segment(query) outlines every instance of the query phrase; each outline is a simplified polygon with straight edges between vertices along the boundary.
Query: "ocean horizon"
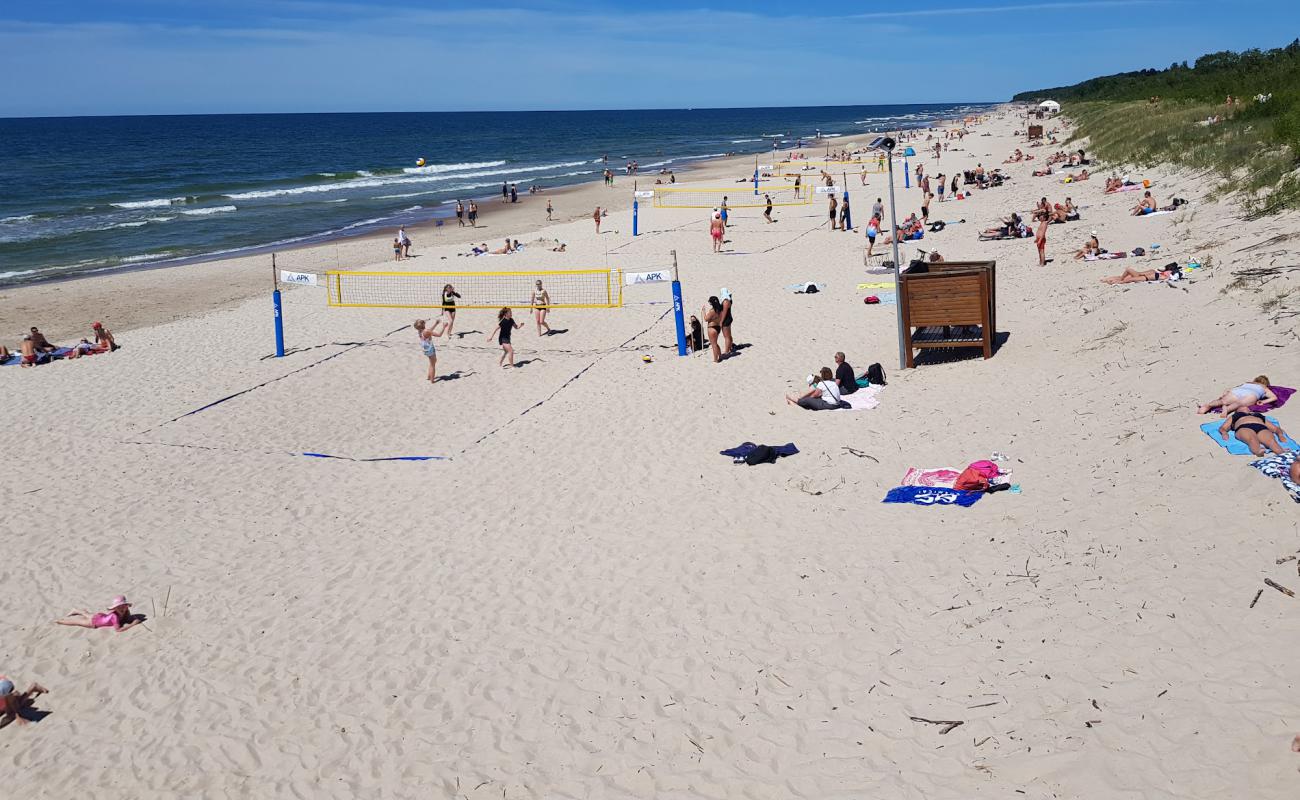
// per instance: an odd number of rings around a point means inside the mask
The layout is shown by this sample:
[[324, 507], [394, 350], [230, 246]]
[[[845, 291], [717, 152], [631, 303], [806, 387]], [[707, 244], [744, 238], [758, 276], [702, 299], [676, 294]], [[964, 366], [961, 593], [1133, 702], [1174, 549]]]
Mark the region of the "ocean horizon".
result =
[[0, 285], [13, 285], [293, 247], [451, 216], [455, 201], [499, 196], [501, 182], [517, 184], [521, 195], [532, 185], [555, 188], [594, 180], [607, 166], [621, 176], [627, 162], [636, 159], [644, 177], [725, 155], [770, 153], [808, 142], [819, 132], [828, 137], [913, 128], [989, 108], [991, 103], [599, 111], [393, 112], [0, 118], [0, 135], [10, 189], [0, 195]]

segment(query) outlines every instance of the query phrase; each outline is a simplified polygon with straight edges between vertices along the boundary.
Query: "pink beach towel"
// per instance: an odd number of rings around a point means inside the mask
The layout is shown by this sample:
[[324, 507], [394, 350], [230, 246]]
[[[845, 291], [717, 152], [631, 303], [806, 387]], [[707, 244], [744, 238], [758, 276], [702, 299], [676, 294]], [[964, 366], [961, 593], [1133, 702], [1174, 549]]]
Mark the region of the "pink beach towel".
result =
[[909, 468], [899, 485], [908, 486], [944, 487], [951, 488], [960, 474], [958, 470], [951, 468]]

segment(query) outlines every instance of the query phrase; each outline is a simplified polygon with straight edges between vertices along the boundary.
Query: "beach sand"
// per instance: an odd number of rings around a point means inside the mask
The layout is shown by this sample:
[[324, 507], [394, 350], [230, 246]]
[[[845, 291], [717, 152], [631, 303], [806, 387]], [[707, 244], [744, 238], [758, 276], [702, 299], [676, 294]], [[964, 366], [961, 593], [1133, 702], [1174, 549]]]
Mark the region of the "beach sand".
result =
[[[44, 683], [44, 720], [0, 732], [0, 752], [10, 797], [207, 797], [1292, 798], [1300, 775], [1290, 741], [1300, 729], [1300, 601], [1263, 586], [1263, 578], [1300, 590], [1295, 560], [1299, 508], [1281, 488], [1202, 435], [1194, 405], [1261, 372], [1291, 387], [1300, 382], [1294, 272], [1243, 282], [1233, 270], [1294, 264], [1296, 216], [1247, 222], [1188, 175], [1152, 169], [1157, 199], [1189, 198], [1186, 211], [1144, 220], [1127, 215], [1136, 195], [1102, 196], [1102, 177], [1072, 186], [1029, 175], [1052, 148], [1042, 147], [1007, 186], [932, 206], [931, 219], [964, 220], [918, 243], [949, 258], [997, 258], [999, 328], [1010, 335], [995, 355], [897, 370], [894, 306], [864, 306], [858, 284], [891, 280], [863, 271], [861, 228], [885, 177], [850, 178], [857, 235], [826, 231], [824, 205], [778, 209], [776, 225], [738, 208], [722, 255], [710, 254], [706, 211], [646, 209], [633, 241], [626, 188], [582, 187], [555, 200], [564, 222], [543, 227], [544, 197], [487, 216], [481, 240], [559, 238], [570, 250], [466, 260], [459, 231], [411, 232], [419, 255], [399, 269], [661, 269], [676, 250], [689, 313], [724, 286], [734, 292], [738, 355], [721, 363], [676, 356], [667, 285], [630, 287], [622, 310], [554, 311], [555, 336], [540, 339], [521, 309], [515, 371], [497, 368], [490, 311], [462, 311], [456, 340], [439, 345], [439, 371], [460, 377], [429, 386], [408, 310], [330, 309], [312, 286], [285, 290], [287, 358], [272, 359], [268, 256], [6, 290], [0, 318], [7, 332], [38, 325], [57, 341], [101, 319], [118, 334], [121, 352], [1, 374], [11, 426], [0, 448], [8, 474], [0, 514], [6, 596], [0, 668], [19, 684]], [[969, 509], [880, 504], [909, 467], [964, 466], [1000, 450], [1023, 493], [990, 495]], [[878, 360], [890, 377], [874, 411], [808, 413], [783, 401], [839, 349], [860, 372]], [[1001, 215], [1069, 195], [1084, 207], [1082, 221], [1049, 229], [1048, 267], [1038, 267], [1032, 240], [977, 243], [977, 232]], [[1020, 121], [1004, 111], [925, 171], [996, 165], [1017, 146]], [[284, 269], [387, 268], [385, 238], [284, 253]], [[121, 634], [52, 626], [70, 607], [97, 607], [124, 592], [149, 622]], [[1189, 259], [1208, 265], [1177, 284], [1101, 285], [1101, 275]], [[717, 452], [745, 441], [798, 444], [799, 454], [762, 467], [735, 466]], [[1094, 227], [1111, 250], [1162, 244], [1156, 257], [1092, 263], [1070, 258]], [[690, 181], [737, 179], [751, 169], [740, 160], [703, 166]], [[371, 462], [303, 457], [303, 452], [364, 459], [438, 455], [443, 461]], [[615, 210], [597, 237], [588, 214], [600, 196]], [[900, 216], [919, 206], [918, 189], [898, 189]], [[819, 295], [792, 294], [789, 283], [826, 282]], [[1300, 433], [1300, 405], [1273, 414]]]

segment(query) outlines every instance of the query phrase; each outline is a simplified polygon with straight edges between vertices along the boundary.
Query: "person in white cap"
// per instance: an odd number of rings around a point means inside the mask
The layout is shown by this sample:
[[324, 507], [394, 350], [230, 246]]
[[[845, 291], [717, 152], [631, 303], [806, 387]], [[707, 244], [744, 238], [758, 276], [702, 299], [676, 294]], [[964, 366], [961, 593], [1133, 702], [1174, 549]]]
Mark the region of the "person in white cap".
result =
[[21, 725], [28, 721], [24, 716], [24, 712], [29, 710], [33, 707], [35, 698], [44, 693], [49, 693], [47, 689], [37, 683], [32, 683], [26, 692], [16, 693], [14, 682], [6, 677], [0, 675], [0, 728], [14, 721]]
[[712, 252], [717, 253], [721, 251], [725, 229], [725, 223], [723, 222], [721, 212], [715, 208], [711, 217], [709, 230], [712, 241]]
[[72, 610], [64, 618], [55, 620], [55, 624], [93, 629], [111, 627], [118, 632], [128, 630], [143, 621], [139, 616], [130, 614], [131, 605], [124, 596], [118, 595], [111, 600], [107, 612], [93, 613], [86, 610]]
[[732, 314], [733, 298], [729, 288], [724, 287], [720, 290], [721, 308], [721, 351], [724, 357], [733, 354], [735, 349], [731, 328], [733, 319]]
[[1082, 259], [1099, 255], [1101, 250], [1099, 243], [1098, 234], [1096, 230], [1092, 230], [1089, 238], [1084, 245], [1075, 255], [1075, 259]]

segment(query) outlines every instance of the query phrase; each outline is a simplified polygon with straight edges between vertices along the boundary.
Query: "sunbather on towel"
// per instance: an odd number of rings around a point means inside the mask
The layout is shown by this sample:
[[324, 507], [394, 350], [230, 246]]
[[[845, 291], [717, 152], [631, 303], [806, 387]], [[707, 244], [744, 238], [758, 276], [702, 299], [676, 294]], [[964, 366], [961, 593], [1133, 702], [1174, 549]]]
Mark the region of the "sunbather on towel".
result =
[[810, 388], [806, 393], [796, 398], [786, 395], [787, 403], [809, 410], [831, 410], [845, 407], [841, 397], [841, 393], [835, 381], [831, 368], [823, 366], [818, 375], [810, 374], [807, 378], [807, 382]]
[[1095, 230], [1091, 232], [1090, 236], [1081, 249], [1074, 256], [1076, 260], [1099, 255], [1101, 250], [1097, 233]]
[[65, 357], [69, 359], [75, 359], [85, 355], [102, 352], [96, 349], [95, 345], [89, 342], [87, 339], [83, 338], [69, 350]]
[[1181, 271], [1177, 269], [1169, 270], [1137, 270], [1128, 266], [1121, 275], [1102, 277], [1101, 282], [1111, 285], [1144, 282], [1155, 282], [1181, 279]]
[[30, 330], [30, 338], [34, 347], [37, 352], [53, 352], [59, 348], [48, 341], [44, 335], [37, 327], [33, 326]]
[[48, 352], [38, 351], [30, 335], [24, 335], [21, 344], [21, 367], [29, 367], [48, 362], [52, 358]]
[[1149, 190], [1144, 192], [1143, 198], [1134, 208], [1132, 212], [1132, 216], [1140, 216], [1153, 213], [1159, 208], [1156, 201]]
[[1266, 449], [1276, 455], [1282, 455], [1285, 451], [1278, 441], [1289, 438], [1281, 428], [1268, 420], [1260, 413], [1245, 410], [1231, 412], [1218, 430], [1220, 436], [1226, 439], [1230, 428], [1235, 434], [1237, 439], [1247, 446], [1254, 456], [1263, 456]]
[[112, 332], [105, 328], [101, 322], [94, 322], [92, 328], [95, 338], [95, 344], [98, 352], [108, 352], [115, 351], [120, 348], [116, 343]]
[[1250, 382], [1244, 383], [1226, 391], [1217, 399], [1202, 405], [1198, 409], [1198, 413], [1203, 414], [1218, 408], [1225, 416], [1237, 411], [1246, 411], [1253, 405], [1277, 402], [1277, 397], [1271, 389], [1268, 377], [1260, 374]]

